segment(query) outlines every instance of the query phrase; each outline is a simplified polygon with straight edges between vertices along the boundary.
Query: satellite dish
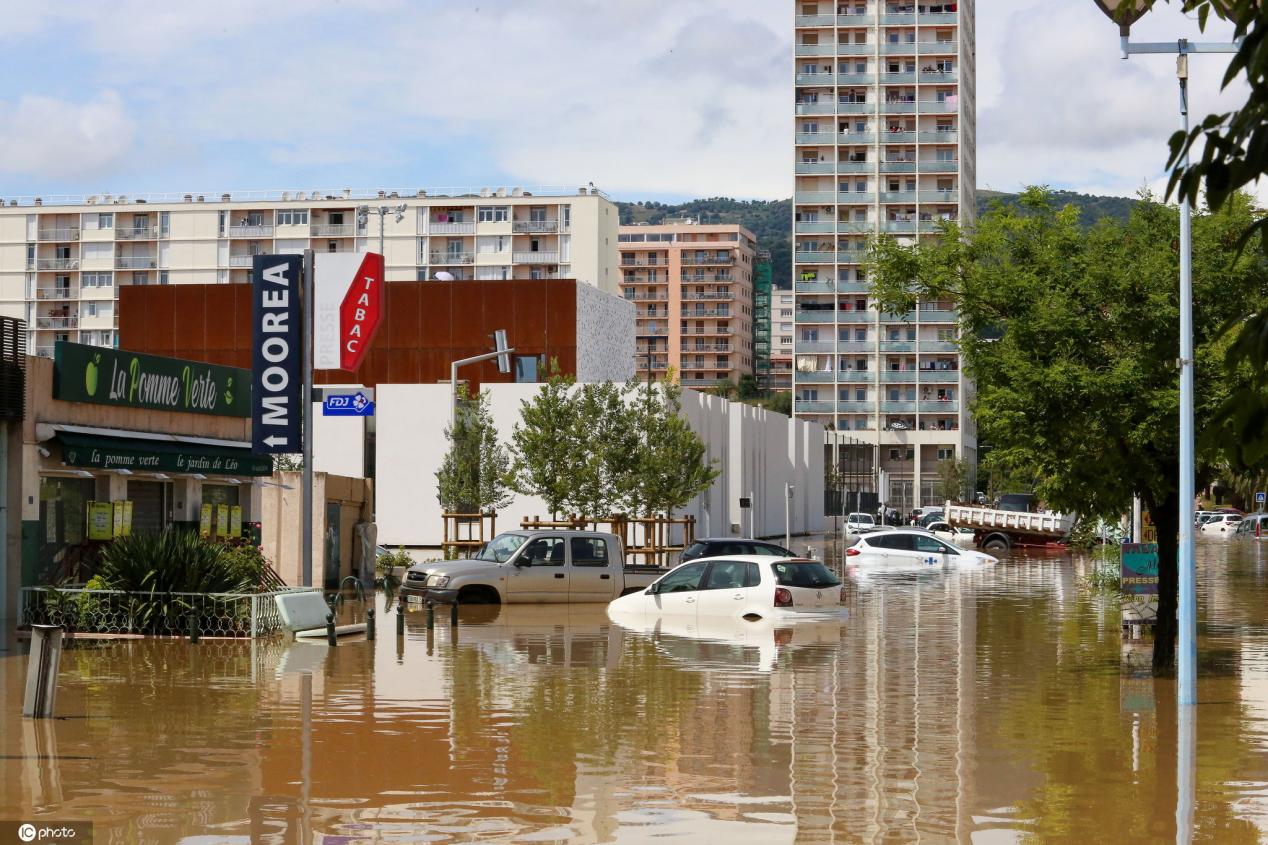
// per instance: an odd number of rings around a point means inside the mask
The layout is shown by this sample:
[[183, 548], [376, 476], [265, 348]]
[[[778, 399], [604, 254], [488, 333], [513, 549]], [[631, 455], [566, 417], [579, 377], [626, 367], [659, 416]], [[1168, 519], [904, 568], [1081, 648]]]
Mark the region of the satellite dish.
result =
[[452, 272], [445, 271], [440, 271], [435, 273], [434, 278], [441, 281], [452, 281], [456, 279]]

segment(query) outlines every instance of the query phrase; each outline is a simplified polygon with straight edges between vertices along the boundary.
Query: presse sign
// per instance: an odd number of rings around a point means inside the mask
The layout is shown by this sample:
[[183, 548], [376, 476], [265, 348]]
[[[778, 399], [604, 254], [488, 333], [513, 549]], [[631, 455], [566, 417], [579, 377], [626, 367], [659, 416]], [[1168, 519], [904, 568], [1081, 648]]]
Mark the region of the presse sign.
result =
[[314, 368], [319, 369], [337, 369], [352, 372], [358, 369], [383, 318], [385, 297], [383, 256], [375, 253], [316, 253], [314, 270]]

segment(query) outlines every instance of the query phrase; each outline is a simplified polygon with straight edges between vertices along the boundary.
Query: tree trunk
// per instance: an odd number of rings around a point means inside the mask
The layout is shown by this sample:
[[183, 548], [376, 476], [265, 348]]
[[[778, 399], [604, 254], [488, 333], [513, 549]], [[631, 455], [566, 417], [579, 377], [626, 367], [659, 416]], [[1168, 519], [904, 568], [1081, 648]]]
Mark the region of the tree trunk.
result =
[[1174, 491], [1159, 500], [1148, 502], [1149, 512], [1157, 532], [1159, 565], [1158, 572], [1159, 580], [1158, 613], [1154, 631], [1153, 671], [1155, 675], [1169, 675], [1174, 671], [1177, 625], [1179, 498]]

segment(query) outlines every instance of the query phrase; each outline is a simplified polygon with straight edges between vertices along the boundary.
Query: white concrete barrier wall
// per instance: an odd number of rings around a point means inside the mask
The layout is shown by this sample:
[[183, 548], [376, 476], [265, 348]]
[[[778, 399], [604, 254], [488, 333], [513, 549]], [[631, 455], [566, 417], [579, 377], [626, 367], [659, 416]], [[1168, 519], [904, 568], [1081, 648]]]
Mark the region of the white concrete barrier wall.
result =
[[[749, 521], [739, 506], [741, 497], [753, 494], [753, 530], [758, 536], [782, 537], [784, 530], [784, 485], [789, 482], [797, 488], [791, 511], [793, 534], [823, 531], [823, 427], [695, 391], [683, 390], [683, 413], [689, 424], [705, 441], [708, 457], [717, 461], [719, 476], [715, 484], [676, 516], [695, 515], [698, 535], [726, 536], [748, 532]], [[449, 390], [446, 384], [379, 385], [376, 394], [376, 502], [380, 544], [388, 546], [437, 547], [443, 539], [442, 511], [437, 501], [435, 476], [446, 450], [445, 430], [449, 413]], [[521, 402], [537, 394], [540, 384], [498, 384], [487, 386], [492, 418], [504, 445], [520, 417]], [[498, 514], [498, 530], [517, 527], [525, 516], [548, 516], [544, 502], [535, 497], [519, 496]]]

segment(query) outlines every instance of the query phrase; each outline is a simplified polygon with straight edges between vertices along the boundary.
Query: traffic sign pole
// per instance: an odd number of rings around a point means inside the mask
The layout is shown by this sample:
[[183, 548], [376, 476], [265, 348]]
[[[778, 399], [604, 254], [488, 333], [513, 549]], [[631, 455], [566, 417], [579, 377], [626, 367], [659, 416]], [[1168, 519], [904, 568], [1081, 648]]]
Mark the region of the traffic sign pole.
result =
[[313, 586], [313, 429], [313, 374], [314, 252], [310, 249], [304, 251], [302, 298], [302, 363], [301, 408], [303, 424], [302, 491], [302, 537], [301, 541], [302, 557], [301, 565], [302, 569], [301, 581], [303, 586]]

